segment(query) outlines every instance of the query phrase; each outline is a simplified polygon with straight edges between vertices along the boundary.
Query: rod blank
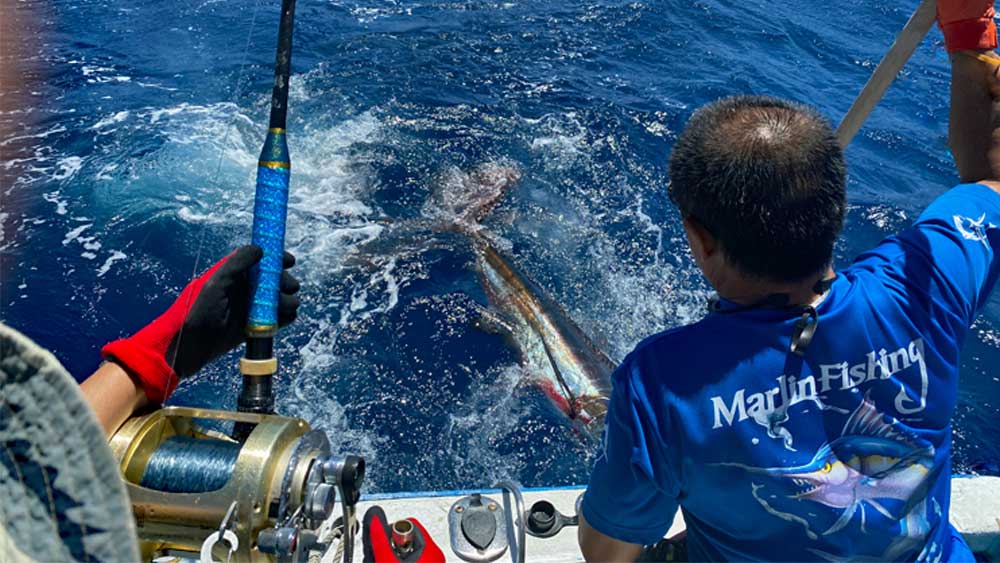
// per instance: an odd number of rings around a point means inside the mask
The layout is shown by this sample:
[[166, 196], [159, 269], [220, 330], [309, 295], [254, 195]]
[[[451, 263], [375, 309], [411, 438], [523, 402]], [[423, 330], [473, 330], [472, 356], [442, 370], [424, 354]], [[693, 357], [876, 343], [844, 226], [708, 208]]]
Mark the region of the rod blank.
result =
[[842, 148], [846, 149], [870, 114], [933, 25], [936, 18], [936, 0], [923, 0], [897, 37], [894, 43], [883, 58], [841, 122], [836, 132], [837, 138]]

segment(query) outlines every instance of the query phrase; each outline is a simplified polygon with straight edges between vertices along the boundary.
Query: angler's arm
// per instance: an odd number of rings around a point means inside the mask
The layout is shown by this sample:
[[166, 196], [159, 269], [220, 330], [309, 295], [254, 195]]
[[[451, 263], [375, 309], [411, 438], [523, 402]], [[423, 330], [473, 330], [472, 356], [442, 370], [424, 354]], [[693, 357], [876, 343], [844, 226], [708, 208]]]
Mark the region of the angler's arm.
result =
[[102, 427], [110, 437], [134, 412], [146, 406], [149, 402], [141, 384], [132, 379], [124, 369], [114, 362], [106, 362], [82, 383], [80, 388]]
[[[644, 405], [645, 393], [636, 388], [635, 379], [642, 375], [628, 357], [612, 375], [612, 390], [605, 421], [606, 425], [587, 488], [579, 504], [579, 522], [578, 541], [583, 557], [589, 562], [634, 561], [645, 545], [653, 545], [663, 539], [673, 522], [678, 506], [679, 490], [662, 446], [667, 441], [661, 437], [672, 435], [660, 421], [650, 419]], [[651, 441], [646, 436], [658, 436]]]
[[[1000, 83], [996, 61], [1000, 60], [992, 51], [997, 45], [991, 0], [938, 0], [938, 12], [952, 64], [951, 109], [949, 120], [949, 142], [962, 184], [940, 195], [917, 219], [914, 225], [859, 258], [856, 265], [897, 271], [901, 284], [886, 285], [908, 302], [922, 310], [945, 325], [956, 348], [988, 298], [1000, 275], [1000, 142]], [[941, 12], [956, 8], [964, 12], [946, 20]]]
[[1000, 117], [996, 101], [1000, 96], [1000, 82], [997, 77], [997, 68], [1000, 58], [992, 51], [998, 47], [994, 0], [938, 0], [936, 19], [944, 37], [946, 48], [951, 58], [952, 70], [951, 93], [951, 109], [949, 119], [949, 142], [961, 180], [966, 183], [982, 183], [1000, 192]]
[[603, 534], [592, 527], [588, 524], [585, 517], [581, 514], [579, 520], [578, 541], [585, 560], [589, 562], [614, 562], [635, 561], [642, 551], [642, 545], [620, 541]]
[[[106, 432], [111, 435], [132, 414], [147, 405], [163, 403], [172, 393], [181, 379], [192, 375], [210, 362], [239, 345], [245, 337], [250, 289], [249, 271], [262, 257], [261, 248], [252, 245], [239, 248], [188, 284], [170, 308], [151, 323], [128, 338], [117, 340], [103, 347], [102, 354], [107, 361], [80, 386]], [[295, 319], [299, 305], [299, 282], [286, 270], [294, 265], [294, 256], [285, 252], [278, 296], [278, 324], [283, 327]]]
[[963, 182], [974, 182], [985, 184], [1000, 193], [1000, 101], [1000, 80], [997, 76], [1000, 66], [986, 62], [972, 55], [970, 51], [959, 51], [951, 55], [952, 64], [951, 107], [949, 122], [949, 142], [960, 177]]

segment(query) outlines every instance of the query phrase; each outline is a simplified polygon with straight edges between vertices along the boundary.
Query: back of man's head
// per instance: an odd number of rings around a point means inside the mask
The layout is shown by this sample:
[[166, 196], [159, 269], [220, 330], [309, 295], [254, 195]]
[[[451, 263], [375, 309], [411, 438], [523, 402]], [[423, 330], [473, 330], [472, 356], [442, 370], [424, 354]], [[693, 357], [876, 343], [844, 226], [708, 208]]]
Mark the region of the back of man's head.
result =
[[670, 160], [670, 196], [684, 217], [692, 219], [706, 229], [718, 242], [729, 261], [745, 274], [766, 280], [779, 282], [798, 281], [823, 271], [832, 261], [833, 246], [842, 227], [846, 205], [846, 172], [842, 151], [827, 121], [813, 110], [801, 105], [769, 97], [741, 96], [722, 99], [707, 105], [695, 112], [675, 145]]

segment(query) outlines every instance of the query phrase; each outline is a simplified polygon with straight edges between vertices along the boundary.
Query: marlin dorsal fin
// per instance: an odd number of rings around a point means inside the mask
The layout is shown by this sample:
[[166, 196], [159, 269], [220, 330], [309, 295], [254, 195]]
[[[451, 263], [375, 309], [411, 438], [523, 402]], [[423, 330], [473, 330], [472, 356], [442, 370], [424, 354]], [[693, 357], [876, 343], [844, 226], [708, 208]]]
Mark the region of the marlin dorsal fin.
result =
[[[895, 425], [897, 420], [880, 412], [870, 398], [870, 394], [866, 394], [864, 399], [845, 424], [842, 436], [861, 436], [877, 438], [888, 440], [912, 449], [920, 457], [925, 456], [927, 445], [918, 437]], [[934, 452], [931, 446], [929, 451]]]
[[893, 427], [890, 423], [885, 420], [885, 415], [878, 411], [867, 394], [859, 406], [848, 419], [842, 432], [842, 436], [866, 436], [877, 437], [897, 441], [909, 441]]

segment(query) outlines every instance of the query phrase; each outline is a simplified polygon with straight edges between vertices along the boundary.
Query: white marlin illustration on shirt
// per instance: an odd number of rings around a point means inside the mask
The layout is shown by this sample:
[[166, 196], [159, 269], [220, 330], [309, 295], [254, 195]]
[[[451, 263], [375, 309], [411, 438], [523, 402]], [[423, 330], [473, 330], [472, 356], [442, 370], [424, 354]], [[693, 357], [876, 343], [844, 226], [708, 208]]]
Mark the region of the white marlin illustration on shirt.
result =
[[[895, 428], [866, 397], [848, 419], [839, 437], [821, 446], [809, 463], [793, 467], [761, 468], [732, 463], [716, 464], [741, 468], [752, 473], [779, 477], [796, 487], [789, 499], [810, 501], [841, 510], [840, 516], [822, 535], [833, 534], [848, 525], [856, 514], [860, 514], [861, 531], [866, 533], [867, 509], [872, 509], [892, 520], [901, 521], [906, 520], [912, 534], [915, 512], [923, 513], [924, 488], [933, 467], [935, 449], [930, 443]], [[903, 509], [894, 514], [884, 504], [891, 500], [902, 503]], [[762, 504], [769, 512], [774, 513], [774, 507]], [[918, 518], [926, 523], [926, 517], [920, 513]]]
[[989, 248], [987, 229], [994, 229], [998, 227], [992, 223], [986, 224], [985, 219], [987, 213], [983, 213], [978, 219], [974, 220], [971, 218], [958, 215], [953, 215], [953, 221], [956, 228], [965, 239], [981, 242], [985, 246]]

